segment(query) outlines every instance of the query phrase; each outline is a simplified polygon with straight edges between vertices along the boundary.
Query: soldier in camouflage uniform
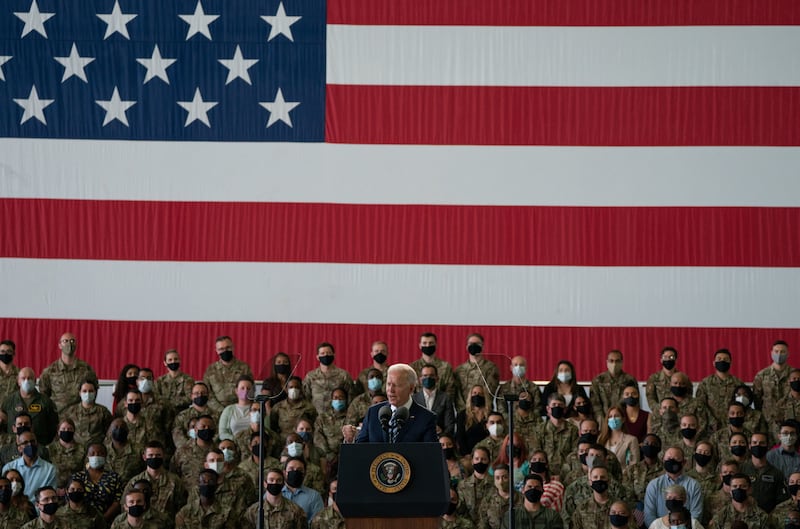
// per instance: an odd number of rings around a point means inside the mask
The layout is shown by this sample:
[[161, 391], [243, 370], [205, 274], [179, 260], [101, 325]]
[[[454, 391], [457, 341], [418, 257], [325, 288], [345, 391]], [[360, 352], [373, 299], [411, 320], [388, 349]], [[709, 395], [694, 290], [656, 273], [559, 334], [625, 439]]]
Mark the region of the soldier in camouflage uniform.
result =
[[106, 406], [96, 403], [96, 399], [98, 387], [96, 383], [91, 381], [85, 381], [80, 384], [79, 393], [81, 402], [70, 406], [60, 414], [63, 418], [72, 420], [75, 426], [75, 442], [86, 445], [93, 443], [103, 442], [104, 438], [112, 419], [112, 415]]
[[714, 470], [716, 461], [715, 460], [713, 445], [710, 441], [705, 440], [697, 443], [693, 457], [693, 465], [691, 469], [686, 472], [686, 475], [696, 480], [702, 489], [704, 498], [720, 489], [721, 482], [719, 476]]
[[800, 500], [800, 471], [790, 473], [787, 480], [787, 491], [791, 496], [783, 502], [777, 505], [771, 514], [774, 524], [779, 527], [784, 526], [784, 521], [792, 511], [797, 511]]
[[561, 513], [565, 523], [572, 519], [572, 515], [579, 507], [581, 503], [592, 496], [591, 480], [587, 481], [587, 478], [595, 468], [603, 468], [607, 477], [609, 493], [616, 499], [620, 499], [633, 503], [633, 493], [622, 483], [610, 474], [606, 464], [608, 453], [606, 449], [600, 445], [592, 445], [586, 453], [587, 463], [591, 461], [591, 466], [587, 465], [582, 466], [585, 470], [583, 474], [574, 478], [567, 486], [564, 493], [564, 500]]
[[[283, 473], [278, 469], [270, 469], [265, 475], [264, 516], [271, 529], [308, 529], [307, 520], [305, 512], [293, 502], [284, 498], [281, 492], [284, 486], [284, 480]], [[258, 522], [259, 505], [257, 501], [246, 509], [241, 518], [241, 529], [256, 529]]]
[[215, 496], [218, 482], [218, 476], [213, 470], [203, 469], [199, 473], [191, 488], [198, 491], [178, 513], [175, 520], [175, 529], [196, 529], [201, 527], [205, 529], [238, 529], [240, 520], [241, 511], [233, 511], [232, 506], [216, 500]]
[[492, 478], [488, 475], [489, 461], [489, 452], [483, 448], [477, 447], [473, 449], [471, 462], [473, 471], [471, 475], [459, 482], [457, 489], [458, 494], [463, 511], [472, 518], [473, 523], [477, 524], [479, 520], [479, 508], [484, 498], [492, 492], [494, 486]]
[[[522, 489], [524, 500], [522, 504], [513, 508], [512, 514], [515, 522], [513, 526], [522, 529], [561, 529], [563, 525], [562, 520], [558, 512], [542, 505], [540, 501], [544, 491], [544, 481], [539, 475], [530, 475], [525, 478]], [[501, 529], [507, 529], [512, 526], [510, 517], [504, 517], [501, 525]]]
[[720, 462], [720, 480], [722, 484], [721, 489], [703, 498], [703, 515], [700, 522], [707, 526], [713, 515], [730, 505], [731, 501], [731, 492], [730, 483], [733, 476], [738, 473], [739, 465], [737, 461], [731, 459]]
[[152, 493], [150, 499], [150, 505], [156, 510], [166, 514], [173, 520], [179, 509], [187, 502], [187, 494], [183, 480], [176, 474], [167, 470], [165, 466], [165, 452], [163, 444], [155, 439], [147, 443], [144, 449], [143, 458], [147, 469], [131, 478], [127, 487], [133, 487], [134, 483], [140, 480], [145, 480], [150, 483]]
[[167, 438], [174, 420], [174, 408], [170, 402], [161, 400], [155, 393], [155, 389], [154, 372], [149, 368], [141, 367], [137, 381], [137, 387], [141, 394], [142, 402], [142, 406], [141, 415], [148, 425], [152, 425], [149, 435], [156, 435], [153, 431], [155, 428], [158, 432], [158, 439], [165, 443], [166, 448], [170, 454], [172, 450], [171, 438]]
[[487, 394], [492, 400], [491, 404], [494, 405], [499, 383], [499, 371], [497, 365], [483, 356], [484, 339], [479, 333], [473, 333], [468, 336], [466, 345], [468, 360], [457, 367], [454, 372], [455, 383], [457, 390], [455, 404], [458, 411], [465, 409], [470, 397], [470, 392], [475, 385], [481, 385], [485, 387]]
[[490, 412], [487, 418], [486, 428], [489, 432], [489, 436], [478, 442], [475, 446], [485, 448], [490, 452], [490, 461], [495, 461], [499, 455], [500, 448], [505, 436], [505, 420], [502, 414], [498, 412]]
[[158, 440], [165, 442], [165, 435], [162, 428], [164, 423], [158, 416], [158, 409], [153, 415], [149, 417], [144, 414], [142, 408], [142, 394], [137, 390], [132, 390], [127, 392], [126, 397], [126, 411], [123, 418], [128, 428], [128, 442], [132, 444], [135, 451], [140, 454], [143, 452], [145, 444], [151, 440]]
[[800, 422], [800, 369], [795, 368], [790, 371], [788, 379], [788, 392], [786, 396], [777, 403], [775, 414], [775, 420], [778, 424], [783, 421], [792, 419]]
[[73, 334], [65, 333], [60, 337], [59, 346], [61, 353], [60, 358], [51, 364], [43, 370], [39, 379], [39, 391], [53, 401], [59, 413], [70, 405], [80, 402], [80, 398], [77, 391], [81, 383], [88, 380], [98, 384], [98, 379], [94, 370], [88, 363], [75, 357], [75, 353], [77, 349], [77, 342]]
[[155, 393], [158, 399], [166, 403], [171, 403], [173, 416], [185, 409], [191, 404], [192, 400], [191, 394], [194, 383], [193, 377], [180, 370], [181, 361], [178, 351], [174, 349], [170, 349], [165, 352], [163, 364], [168, 368], [167, 373], [159, 377], [155, 383]]
[[357, 426], [362, 423], [368, 409], [373, 403], [373, 399], [376, 394], [383, 394], [383, 382], [385, 379], [385, 373], [375, 368], [369, 368], [364, 384], [367, 390], [351, 400], [346, 414], [345, 423], [349, 425]]
[[468, 514], [464, 512], [463, 508], [460, 504], [459, 497], [455, 490], [451, 487], [450, 492], [450, 500], [447, 511], [441, 516], [439, 524], [439, 529], [474, 529], [474, 523]]
[[648, 483], [663, 472], [663, 466], [660, 457], [662, 443], [659, 437], [654, 434], [647, 434], [640, 446], [641, 455], [641, 459], [638, 463], [628, 466], [623, 470], [622, 483], [633, 495], [636, 507], [643, 520], [643, 504]]
[[344, 388], [348, 394], [353, 390], [353, 382], [349, 372], [334, 365], [335, 351], [333, 345], [323, 341], [317, 347], [317, 357], [321, 366], [308, 372], [303, 382], [303, 388], [305, 395], [309, 397], [318, 414], [322, 414], [331, 408], [331, 392], [338, 387]]
[[314, 444], [322, 453], [321, 466], [326, 475], [331, 465], [338, 461], [339, 449], [343, 440], [342, 428], [345, 424], [347, 405], [347, 394], [344, 388], [335, 388], [331, 394], [331, 408], [317, 417], [314, 426]]
[[262, 453], [263, 452], [264, 467], [265, 471], [271, 468], [281, 469], [280, 461], [270, 455], [271, 437], [265, 436], [265, 446], [263, 451], [260, 449], [260, 440], [258, 432], [251, 432], [248, 451], [248, 456], [238, 465], [244, 474], [250, 477], [255, 488], [258, 484], [259, 467]]
[[122, 503], [122, 513], [114, 520], [109, 529], [129, 529], [133, 527], [144, 529], [166, 529], [161, 518], [147, 517], [146, 515], [149, 508], [145, 493], [141, 490], [133, 489], [129, 489], [123, 494]]
[[368, 391], [369, 387], [368, 381], [371, 375], [371, 370], [377, 370], [381, 375], [381, 380], [386, 378], [389, 365], [388, 360], [388, 345], [382, 341], [376, 341], [371, 344], [370, 355], [372, 362], [370, 366], [363, 369], [357, 377], [354, 383], [354, 391], [349, 395], [353, 398]]
[[410, 364], [412, 368], [416, 371], [418, 378], [421, 378], [421, 373], [422, 367], [427, 364], [432, 364], [436, 366], [439, 379], [437, 390], [447, 393], [450, 397], [452, 402], [456, 403], [456, 383], [454, 378], [452, 366], [447, 362], [435, 356], [438, 340], [436, 335], [432, 333], [423, 333], [420, 337], [419, 348], [421, 352], [421, 357]]
[[[481, 503], [479, 515], [479, 520], [477, 525], [478, 529], [500, 529], [502, 522], [502, 518], [508, 515], [509, 501], [510, 496], [508, 491], [509, 487], [509, 469], [508, 465], [502, 464], [497, 464], [493, 466], [494, 479], [494, 489], [486, 494]], [[514, 504], [519, 505], [523, 503], [523, 498], [521, 494], [515, 490], [514, 493]]]
[[305, 417], [313, 423], [316, 419], [317, 415], [317, 411], [310, 401], [305, 398], [302, 387], [302, 382], [299, 377], [293, 376], [288, 380], [287, 387], [287, 398], [273, 406], [270, 415], [270, 428], [281, 436], [281, 445], [290, 433], [294, 432], [297, 421], [301, 418]]
[[106, 467], [116, 472], [124, 483], [144, 469], [144, 463], [141, 458], [141, 450], [137, 450], [133, 443], [128, 440], [129, 434], [128, 427], [124, 419], [116, 418], [112, 422], [109, 428], [104, 445], [106, 450]]
[[576, 445], [578, 437], [577, 427], [565, 419], [566, 409], [566, 402], [563, 396], [554, 393], [547, 397], [548, 400], [546, 410], [548, 417], [547, 421], [539, 425], [536, 435], [537, 443], [533, 450], [544, 450], [550, 458], [550, 468], [555, 469], [561, 468], [567, 455], [571, 452]]
[[711, 420], [707, 411], [706, 401], [692, 397], [692, 387], [691, 382], [686, 374], [681, 372], [677, 372], [672, 376], [670, 389], [677, 404], [677, 412], [679, 417], [688, 414], [692, 414], [698, 419], [698, 429], [707, 431]]
[[715, 372], [702, 380], [697, 387], [695, 398], [706, 405], [708, 422], [707, 430], [714, 431], [727, 424], [727, 404], [734, 398], [734, 389], [744, 383], [740, 379], [729, 373], [731, 364], [731, 353], [726, 349], [719, 349], [714, 356]]
[[[215, 497], [216, 502], [230, 506], [233, 511], [239, 513], [243, 512], [253, 503], [257, 501], [257, 490], [253, 484], [251, 478], [236, 466], [225, 463], [223, 451], [217, 448], [212, 448], [205, 456], [204, 468], [214, 470], [219, 475]], [[190, 497], [198, 492], [195, 490], [190, 491]]]
[[231, 338], [227, 336], [220, 336], [215, 341], [215, 348], [218, 360], [209, 365], [204, 373], [203, 380], [209, 390], [209, 401], [215, 404], [211, 407], [222, 409], [228, 405], [236, 403], [235, 387], [240, 376], [247, 376], [253, 378], [252, 370], [247, 363], [234, 357], [234, 345]]
[[71, 475], [76, 472], [82, 469], [85, 453], [85, 446], [74, 441], [75, 425], [70, 419], [64, 419], [59, 424], [57, 438], [48, 446], [49, 456], [49, 461], [55, 466], [57, 473], [57, 489], [66, 489]]
[[747, 407], [737, 402], [732, 402], [727, 407], [727, 420], [726, 424], [713, 434], [710, 441], [719, 449], [721, 460], [727, 459], [732, 456], [729, 447], [731, 436], [736, 433], [743, 434], [748, 440], [752, 432], [745, 427]]
[[[11, 483], [9, 479], [5, 477], [0, 477], [0, 529], [17, 529], [29, 520], [27, 515], [22, 511], [15, 508], [10, 505], [12, 494]], [[97, 529], [102, 529], [102, 525]]]
[[678, 354], [677, 350], [672, 347], [666, 347], [662, 349], [660, 356], [661, 369], [650, 376], [647, 381], [645, 391], [646, 396], [649, 408], [655, 412], [659, 409], [659, 405], [664, 398], [672, 396], [670, 389], [672, 375], [677, 372], [676, 365]]
[[345, 519], [341, 514], [335, 499], [338, 488], [338, 480], [334, 479], [330, 483], [328, 487], [328, 503], [326, 507], [315, 516], [310, 525], [310, 529], [346, 529]]
[[611, 350], [607, 356], [607, 371], [598, 374], [591, 382], [590, 401], [591, 401], [593, 410], [598, 421], [603, 421], [608, 410], [612, 406], [618, 406], [621, 399], [622, 390], [629, 384], [637, 384], [636, 378], [623, 371], [623, 356], [621, 352], [617, 350]]
[[[66, 490], [66, 503], [57, 510], [55, 517], [64, 520], [71, 529], [105, 529], [107, 525], [101, 513], [86, 501], [86, 493], [84, 483], [78, 479], [72, 479], [68, 484]], [[1, 522], [0, 527], [5, 529]]]
[[743, 521], [750, 527], [762, 529], [777, 529], [769, 515], [757, 506], [750, 493], [751, 489], [750, 479], [745, 475], [736, 473], [731, 479], [731, 502], [721, 510], [715, 513], [710, 522], [709, 529], [729, 529], [734, 521]]
[[538, 407], [536, 403], [540, 398], [538, 389], [534, 386], [531, 393], [523, 389], [519, 394], [519, 401], [515, 407], [514, 420], [514, 429], [525, 441], [529, 452], [533, 451], [537, 443], [537, 429], [542, 423], [541, 417], [538, 412]]
[[757, 373], [754, 377], [752, 387], [755, 399], [755, 409], [762, 410], [768, 423], [777, 423], [776, 415], [778, 402], [787, 396], [789, 392], [788, 375], [793, 368], [787, 363], [789, 354], [788, 345], [783, 340], [778, 340], [773, 345], [771, 351], [771, 364]]
[[[566, 508], [561, 512], [565, 522], [571, 529], [589, 529], [605, 527], [608, 520], [608, 511], [612, 502], [625, 499], [617, 497], [611, 486], [607, 470], [602, 464], [592, 468], [588, 475], [588, 482], [592, 495], [582, 499], [576, 504], [576, 508], [569, 513]], [[571, 496], [566, 496], [569, 500]]]
[[213, 418], [214, 423], [216, 424], [222, 411], [218, 403], [211, 401], [209, 397], [210, 392], [208, 386], [203, 382], [195, 382], [191, 389], [192, 404], [186, 409], [178, 413], [173, 422], [172, 435], [173, 443], [176, 449], [191, 440], [188, 433], [188, 425], [191, 419], [195, 419], [203, 415], [207, 415]]
[[523, 356], [516, 356], [511, 359], [511, 378], [507, 381], [501, 383], [498, 390], [497, 398], [495, 404], [495, 408], [507, 415], [507, 404], [503, 395], [509, 394], [518, 395], [525, 391], [531, 402], [531, 415], [536, 415], [536, 419], [541, 419], [537, 412], [541, 407], [541, 401], [542, 397], [541, 392], [534, 382], [526, 379], [527, 369], [527, 362]]
[[[216, 446], [215, 438], [216, 434], [214, 419], [207, 415], [201, 415], [197, 420], [195, 427], [197, 438], [183, 445], [177, 450], [171, 462], [172, 470], [183, 479], [187, 491], [194, 489], [197, 483], [198, 476], [203, 468], [207, 453]], [[215, 474], [214, 485], [218, 483], [217, 477]]]
[[3, 402], [9, 395], [17, 390], [17, 377], [20, 369], [13, 363], [16, 352], [16, 346], [14, 342], [10, 340], [2, 340], [0, 343], [0, 402]]
[[22, 525], [22, 529], [66, 529], [70, 527], [68, 523], [63, 520], [55, 517], [55, 513], [58, 507], [58, 498], [54, 489], [49, 486], [45, 486], [37, 490], [35, 494], [36, 505], [40, 516]]
[[8, 417], [14, 417], [23, 411], [31, 417], [33, 430], [44, 445], [49, 444], [55, 437], [58, 424], [58, 415], [54, 402], [36, 389], [35, 384], [36, 377], [34, 371], [29, 367], [23, 367], [18, 374], [18, 379], [19, 388], [6, 398], [1, 405]]

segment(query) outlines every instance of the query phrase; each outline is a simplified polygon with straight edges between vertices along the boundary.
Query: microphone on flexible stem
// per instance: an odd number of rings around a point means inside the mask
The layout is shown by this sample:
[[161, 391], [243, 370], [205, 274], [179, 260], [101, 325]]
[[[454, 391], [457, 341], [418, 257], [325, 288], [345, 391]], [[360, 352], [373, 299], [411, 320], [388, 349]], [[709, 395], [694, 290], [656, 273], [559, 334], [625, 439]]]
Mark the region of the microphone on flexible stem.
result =
[[409, 416], [409, 411], [406, 407], [401, 407], [396, 410], [395, 415], [394, 413], [398, 431], [405, 425], [405, 424]]
[[392, 414], [391, 407], [387, 405], [381, 408], [378, 413], [378, 418], [381, 424], [382, 428], [384, 432], [388, 433], [389, 429], [389, 424]]

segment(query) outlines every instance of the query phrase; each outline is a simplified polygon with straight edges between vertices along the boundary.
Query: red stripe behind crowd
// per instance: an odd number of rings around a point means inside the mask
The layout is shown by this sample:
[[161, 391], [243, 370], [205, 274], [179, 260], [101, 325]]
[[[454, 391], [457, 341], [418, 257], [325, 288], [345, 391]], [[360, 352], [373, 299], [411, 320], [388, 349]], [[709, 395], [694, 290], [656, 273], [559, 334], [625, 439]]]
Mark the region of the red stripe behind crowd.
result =
[[800, 208], [684, 207], [574, 207], [383, 205], [263, 203], [222, 203], [1, 199], [0, 222], [9, 227], [22, 218], [27, 229], [9, 233], [0, 250], [2, 257], [81, 259], [203, 261], [304, 262], [503, 265], [800, 267]]
[[[769, 362], [771, 345], [776, 339], [783, 339], [796, 348], [800, 341], [800, 329], [654, 328], [589, 328], [559, 327], [375, 325], [213, 322], [134, 322], [0, 318], [0, 336], [17, 341], [17, 366], [31, 365], [38, 372], [60, 355], [56, 344], [63, 331], [73, 331], [79, 341], [78, 355], [92, 364], [101, 378], [115, 379], [124, 364], [130, 362], [152, 367], [158, 375], [166, 371], [162, 363], [163, 351], [175, 347], [182, 353], [184, 369], [199, 379], [208, 364], [216, 358], [213, 346], [214, 338], [225, 333], [234, 338], [237, 356], [249, 363], [259, 379], [268, 374], [269, 359], [279, 350], [304, 358], [298, 369], [300, 375], [317, 366], [315, 344], [327, 340], [336, 346], [337, 364], [356, 376], [369, 362], [369, 347], [373, 340], [384, 339], [390, 346], [390, 362], [408, 362], [419, 358], [417, 346], [419, 333], [431, 331], [439, 335], [439, 356], [457, 365], [466, 360], [465, 339], [470, 332], [480, 332], [485, 336], [487, 357], [499, 364], [504, 379], [509, 377], [509, 357], [519, 354], [527, 357], [531, 379], [550, 379], [558, 359], [569, 359], [575, 362], [579, 380], [588, 380], [604, 369], [606, 352], [613, 348], [623, 350], [626, 370], [641, 380], [659, 368], [660, 349], [666, 345], [675, 346], [680, 352], [679, 365], [695, 382], [713, 371], [713, 351], [724, 347], [731, 350], [733, 357], [732, 373], [747, 381]], [[797, 365], [800, 361], [790, 355], [789, 363]]]

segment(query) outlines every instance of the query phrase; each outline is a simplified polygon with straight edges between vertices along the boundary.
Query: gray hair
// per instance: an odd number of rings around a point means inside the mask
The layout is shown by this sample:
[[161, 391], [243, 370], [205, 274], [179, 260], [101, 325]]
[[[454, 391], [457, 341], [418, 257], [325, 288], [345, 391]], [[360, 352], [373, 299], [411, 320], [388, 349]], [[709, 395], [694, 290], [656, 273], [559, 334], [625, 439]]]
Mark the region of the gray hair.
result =
[[415, 370], [408, 364], [398, 363], [399, 364], [394, 364], [389, 367], [387, 372], [387, 376], [394, 372], [400, 372], [404, 373], [409, 384], [413, 387], [417, 387], [417, 375]]
[[664, 494], [666, 499], [666, 496], [671, 494], [677, 496], [681, 498], [685, 501], [687, 498], [687, 492], [685, 488], [681, 485], [675, 484], [668, 487], [664, 490]]

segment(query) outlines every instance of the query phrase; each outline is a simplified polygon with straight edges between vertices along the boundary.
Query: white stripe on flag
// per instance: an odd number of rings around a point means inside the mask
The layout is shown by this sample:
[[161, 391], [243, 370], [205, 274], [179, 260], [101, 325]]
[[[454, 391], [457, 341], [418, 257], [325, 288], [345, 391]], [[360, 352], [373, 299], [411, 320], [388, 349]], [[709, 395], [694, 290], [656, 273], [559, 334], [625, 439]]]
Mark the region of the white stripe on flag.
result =
[[0, 317], [124, 320], [359, 323], [646, 327], [794, 327], [800, 310], [800, 269], [780, 268], [568, 267], [384, 265], [297, 263], [207, 263], [1, 259], [0, 274], [4, 281], [4, 298], [13, 302], [0, 305]]
[[19, 198], [87, 199], [105, 200], [307, 202], [370, 204], [453, 204], [619, 206], [800, 206], [800, 182], [795, 168], [800, 167], [800, 148], [747, 147], [511, 147], [411, 146], [249, 143], [136, 142], [15, 139], [0, 139], [0, 196]]
[[332, 84], [395, 85], [501, 86], [800, 86], [800, 54], [787, 50], [797, 50], [800, 43], [800, 27], [788, 26], [588, 27], [369, 26], [329, 25], [327, 40], [327, 82]]

